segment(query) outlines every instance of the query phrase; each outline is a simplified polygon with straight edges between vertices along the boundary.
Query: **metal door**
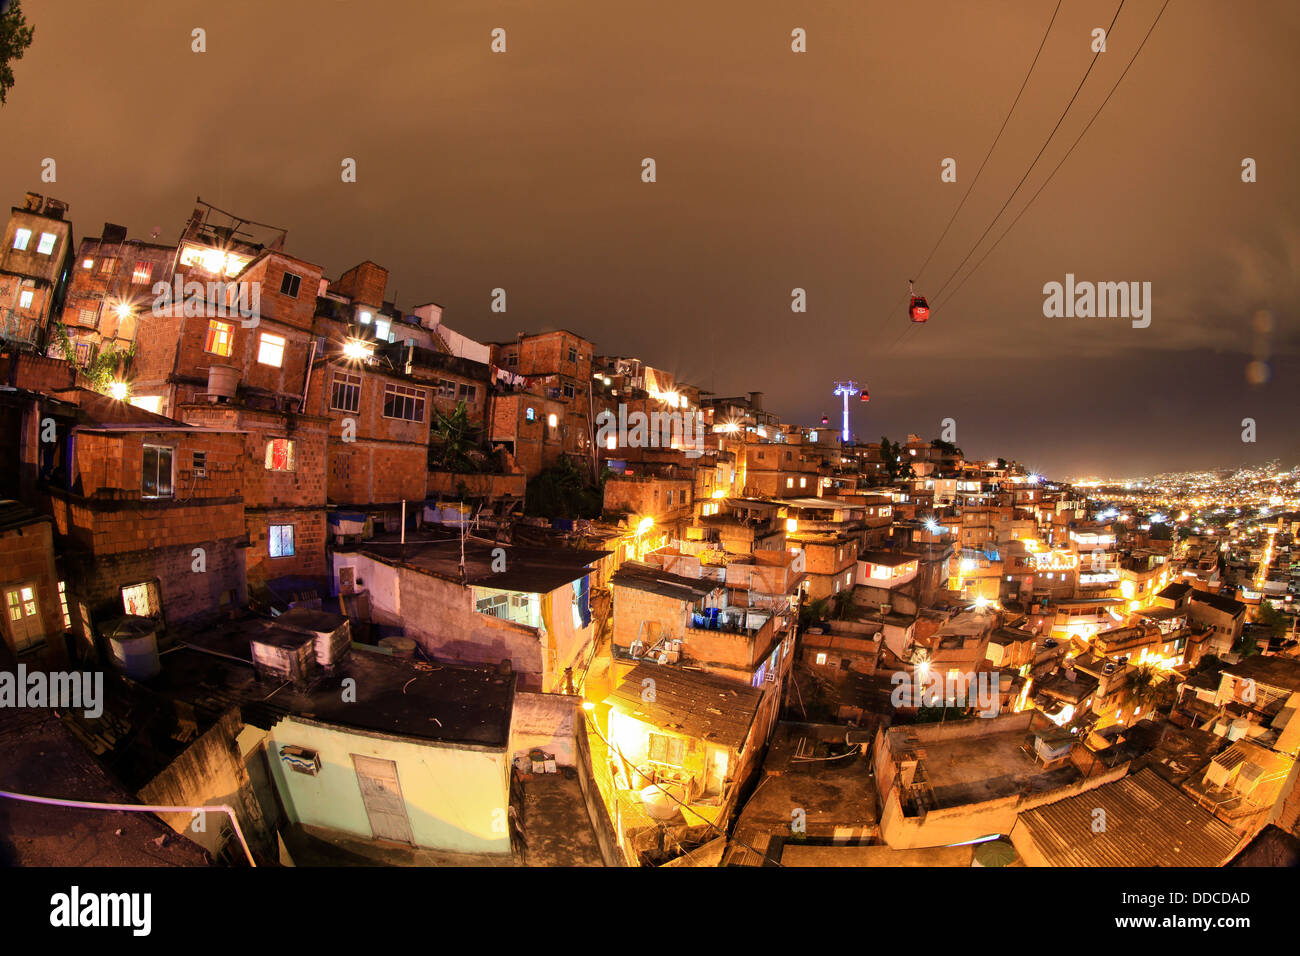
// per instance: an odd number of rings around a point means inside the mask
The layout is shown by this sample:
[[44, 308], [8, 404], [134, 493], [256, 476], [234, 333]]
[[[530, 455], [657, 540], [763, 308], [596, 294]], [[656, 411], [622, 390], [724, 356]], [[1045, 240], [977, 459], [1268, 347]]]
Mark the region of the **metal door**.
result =
[[361, 792], [375, 839], [384, 839], [413, 845], [414, 841], [398, 778], [396, 765], [393, 761], [352, 754]]

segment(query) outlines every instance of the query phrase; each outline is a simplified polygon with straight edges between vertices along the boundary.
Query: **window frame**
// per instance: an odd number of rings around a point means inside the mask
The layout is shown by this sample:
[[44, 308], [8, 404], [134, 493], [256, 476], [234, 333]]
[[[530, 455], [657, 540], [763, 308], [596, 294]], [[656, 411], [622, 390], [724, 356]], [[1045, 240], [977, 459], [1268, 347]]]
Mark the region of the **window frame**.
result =
[[[161, 445], [145, 442], [142, 446], [142, 464], [141, 497], [148, 500], [171, 499], [175, 497], [175, 445]], [[162, 457], [161, 452], [166, 452], [169, 473], [166, 493], [160, 493], [150, 494], [146, 493], [147, 486], [147, 458], [150, 450], [155, 451], [154, 474], [154, 484], [155, 490], [161, 488], [160, 472]]]
[[[225, 358], [230, 357], [233, 351], [234, 324], [225, 322], [215, 318], [209, 320], [208, 328], [205, 333], [204, 352], [210, 354]], [[212, 346], [219, 343], [214, 333], [220, 334], [223, 338], [227, 351], [219, 351]]]
[[[13, 249], [19, 251], [29, 251], [30, 242], [33, 235], [33, 230], [20, 227], [15, 230], [14, 238]], [[20, 240], [22, 244], [19, 244]]]
[[[268, 439], [264, 456], [264, 462], [265, 470], [278, 473], [291, 473], [297, 471], [296, 440], [280, 437]], [[272, 466], [273, 456], [273, 450], [278, 443], [283, 443], [287, 450], [287, 467], [281, 468]]]
[[52, 255], [58, 243], [59, 238], [58, 234], [42, 231], [38, 241], [37, 254], [42, 255]]
[[[292, 557], [296, 556], [295, 526], [292, 522], [282, 524], [268, 524], [268, 554], [271, 559]], [[284, 551], [285, 541], [285, 529], [288, 529], [288, 551]], [[279, 554], [276, 553], [277, 538], [279, 546]]]
[[[259, 338], [259, 343], [257, 359], [257, 363], [268, 367], [283, 368], [284, 355], [288, 345], [286, 337], [267, 332], [261, 332]], [[277, 362], [266, 361], [263, 356], [264, 352], [268, 347], [280, 349]], [[268, 342], [268, 339], [280, 341], [278, 347], [272, 342]]]
[[[381, 413], [383, 418], [396, 421], [404, 421], [420, 424], [424, 423], [429, 398], [428, 389], [385, 383]], [[399, 406], [404, 410], [408, 403], [414, 417], [402, 414], [390, 414], [390, 410], [397, 411]]]
[[[283, 273], [280, 289], [280, 294], [296, 300], [301, 290], [301, 286], [302, 276], [287, 270]], [[292, 291], [288, 291], [291, 287]]]
[[[361, 374], [339, 370], [334, 370], [331, 381], [330, 398], [330, 410], [336, 411], [359, 414], [361, 391], [363, 380]], [[339, 396], [345, 392], [353, 397], [351, 405], [339, 404]]]

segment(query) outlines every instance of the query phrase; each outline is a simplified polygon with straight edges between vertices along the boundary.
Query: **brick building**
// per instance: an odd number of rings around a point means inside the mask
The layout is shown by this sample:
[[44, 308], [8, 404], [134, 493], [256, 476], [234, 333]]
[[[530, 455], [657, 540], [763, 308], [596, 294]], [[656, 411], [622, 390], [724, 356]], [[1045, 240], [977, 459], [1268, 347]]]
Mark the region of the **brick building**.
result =
[[53, 549], [52, 520], [13, 500], [2, 500], [0, 504], [0, 612], [3, 616], [0, 634], [12, 655], [41, 654], [49, 666], [61, 663], [64, 656], [63, 634], [68, 623], [62, 610], [66, 599], [63, 583], [58, 579]]
[[66, 599], [77, 633], [93, 641], [92, 628], [129, 612], [170, 622], [211, 617], [244, 601], [245, 537], [243, 498], [245, 454], [241, 435], [230, 431], [202, 428], [165, 418], [85, 390], [69, 390], [34, 404], [27, 426], [30, 431], [53, 421], [53, 441], [40, 441], [40, 496], [53, 517], [68, 586]]
[[157, 284], [172, 285], [173, 265], [177, 251], [175, 246], [128, 239], [126, 227], [105, 222], [100, 238], [84, 238], [78, 246], [61, 316], [61, 320], [76, 351], [76, 364], [85, 365], [98, 349], [109, 343], [125, 349], [134, 341], [139, 313], [151, 309]]
[[23, 207], [13, 207], [0, 246], [0, 341], [31, 350], [42, 351], [47, 341], [50, 321], [60, 315], [72, 264], [73, 236], [71, 223], [63, 217], [67, 210], [66, 202], [27, 192]]

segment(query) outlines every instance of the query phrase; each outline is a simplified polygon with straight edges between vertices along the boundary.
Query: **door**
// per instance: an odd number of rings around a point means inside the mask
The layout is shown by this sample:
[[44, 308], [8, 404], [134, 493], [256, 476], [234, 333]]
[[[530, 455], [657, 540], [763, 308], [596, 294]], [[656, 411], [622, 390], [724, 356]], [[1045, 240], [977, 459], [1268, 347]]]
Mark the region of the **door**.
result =
[[363, 800], [375, 839], [384, 839], [413, 845], [414, 841], [397, 774], [396, 764], [392, 761], [352, 754]]
[[33, 582], [14, 586], [5, 586], [5, 606], [10, 632], [13, 636], [15, 652], [20, 652], [39, 643], [44, 639], [43, 627]]

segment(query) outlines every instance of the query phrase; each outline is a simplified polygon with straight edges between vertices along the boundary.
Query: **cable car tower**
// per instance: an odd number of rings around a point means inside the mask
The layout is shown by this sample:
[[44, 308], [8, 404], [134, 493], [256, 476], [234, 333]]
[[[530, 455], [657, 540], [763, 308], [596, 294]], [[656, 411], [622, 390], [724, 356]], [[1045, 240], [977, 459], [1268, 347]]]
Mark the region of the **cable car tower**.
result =
[[850, 439], [849, 416], [849, 399], [853, 396], [859, 394], [862, 390], [855, 381], [850, 380], [846, 382], [836, 382], [833, 390], [833, 394], [842, 396], [843, 402], [843, 416], [842, 441], [847, 444]]

